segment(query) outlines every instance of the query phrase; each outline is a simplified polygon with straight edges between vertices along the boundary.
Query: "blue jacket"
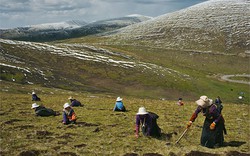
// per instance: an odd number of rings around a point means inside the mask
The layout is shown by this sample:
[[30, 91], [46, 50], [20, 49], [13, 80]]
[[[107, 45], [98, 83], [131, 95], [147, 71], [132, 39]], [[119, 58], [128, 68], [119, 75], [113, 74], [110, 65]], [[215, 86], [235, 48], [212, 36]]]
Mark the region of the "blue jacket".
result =
[[116, 110], [124, 110], [125, 108], [122, 101], [117, 101], [115, 104], [115, 106], [113, 110], [115, 111]]

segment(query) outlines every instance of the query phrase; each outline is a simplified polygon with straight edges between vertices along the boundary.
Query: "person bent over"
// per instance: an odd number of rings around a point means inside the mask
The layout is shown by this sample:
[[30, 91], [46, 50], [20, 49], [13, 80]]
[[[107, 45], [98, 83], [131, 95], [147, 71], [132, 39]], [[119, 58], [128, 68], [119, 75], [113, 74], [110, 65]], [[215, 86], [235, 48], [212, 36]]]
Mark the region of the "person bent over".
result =
[[157, 123], [156, 119], [160, 117], [156, 114], [151, 112], [147, 112], [145, 108], [144, 107], [140, 107], [137, 114], [136, 115], [136, 122], [135, 129], [136, 133], [135, 135], [137, 139], [139, 136], [139, 131], [141, 126], [141, 130], [144, 136], [160, 137], [161, 135], [161, 130], [157, 124]]
[[51, 109], [47, 108], [43, 106], [38, 105], [37, 103], [33, 103], [31, 109], [34, 109], [36, 116], [44, 116], [42, 117], [51, 116], [55, 116], [59, 115], [59, 112], [57, 112]]
[[71, 107], [69, 103], [65, 103], [63, 107], [64, 107], [63, 112], [63, 124], [67, 125], [68, 124], [75, 124], [76, 122], [76, 115], [74, 111]]
[[67, 98], [69, 99], [72, 107], [81, 107], [84, 105], [82, 104], [81, 103], [81, 102], [72, 97]]
[[211, 99], [204, 95], [205, 96], [201, 96], [200, 99], [196, 101], [196, 102], [198, 106], [195, 111], [192, 115], [187, 125], [187, 128], [191, 128], [190, 127], [197, 117], [200, 112], [202, 112], [205, 117], [200, 141], [202, 146], [204, 146], [210, 148], [218, 147], [223, 145], [224, 140], [223, 131], [226, 134], [225, 124], [224, 123], [225, 121], [222, 115], [218, 110], [216, 106]]

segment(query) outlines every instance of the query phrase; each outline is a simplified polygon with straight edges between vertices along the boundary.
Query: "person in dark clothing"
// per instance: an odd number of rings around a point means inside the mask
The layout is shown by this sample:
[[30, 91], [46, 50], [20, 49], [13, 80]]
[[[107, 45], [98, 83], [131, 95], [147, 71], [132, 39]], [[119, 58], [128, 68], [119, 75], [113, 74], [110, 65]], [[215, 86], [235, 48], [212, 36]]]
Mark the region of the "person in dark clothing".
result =
[[217, 110], [221, 113], [222, 109], [223, 109], [223, 105], [221, 100], [219, 96], [215, 99], [215, 105], [217, 106]]
[[120, 111], [125, 112], [126, 110], [124, 105], [122, 101], [122, 99], [123, 98], [117, 97], [115, 105], [113, 111]]
[[213, 148], [215, 147], [222, 146], [224, 141], [223, 131], [225, 128], [224, 122], [225, 122], [223, 117], [217, 109], [216, 105], [214, 104], [213, 103], [212, 99], [210, 99], [206, 96], [201, 96], [199, 100], [196, 101], [196, 102], [198, 106], [197, 108], [191, 117], [190, 120], [187, 125], [187, 128], [189, 128], [195, 120], [200, 112], [202, 112], [205, 117], [206, 117], [204, 122], [201, 137], [201, 145], [209, 148]]
[[80, 104], [82, 103], [78, 101], [72, 97], [67, 98], [69, 99], [72, 107], [82, 107], [83, 105], [84, 104]]
[[160, 137], [161, 135], [161, 130], [157, 124], [157, 119], [160, 117], [156, 114], [151, 112], [147, 112], [145, 108], [144, 107], [140, 107], [138, 113], [136, 115], [136, 121], [135, 130], [136, 134], [135, 135], [137, 139], [139, 136], [139, 131], [140, 127], [141, 127], [143, 135], [145, 136]]
[[50, 116], [54, 116], [59, 115], [59, 113], [51, 109], [47, 108], [46, 108], [43, 106], [41, 106], [35, 103], [33, 103], [31, 108], [35, 110], [36, 117], [37, 116], [44, 116], [42, 117]]
[[32, 101], [41, 101], [41, 99], [37, 96], [35, 92], [32, 92]]

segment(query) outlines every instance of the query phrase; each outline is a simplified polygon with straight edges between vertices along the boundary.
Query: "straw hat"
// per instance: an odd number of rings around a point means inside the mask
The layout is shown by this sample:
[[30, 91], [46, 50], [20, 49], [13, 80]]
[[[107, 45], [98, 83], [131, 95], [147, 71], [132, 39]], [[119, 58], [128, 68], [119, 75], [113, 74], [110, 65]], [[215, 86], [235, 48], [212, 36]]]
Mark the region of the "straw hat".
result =
[[39, 105], [35, 103], [33, 103], [31, 109], [33, 109], [39, 107]]
[[213, 101], [213, 100], [208, 98], [208, 97], [204, 95], [202, 96], [201, 96], [199, 100], [196, 101], [197, 105], [202, 106], [200, 107], [205, 108], [211, 105], [212, 105]]
[[74, 98], [71, 96], [68, 98], [70, 100]]
[[65, 103], [63, 107], [65, 109], [71, 106], [70, 105], [69, 103]]
[[140, 107], [138, 111], [137, 115], [143, 115], [148, 114], [148, 113], [145, 108], [146, 107]]
[[116, 101], [122, 101], [122, 98], [118, 97], [117, 97]]

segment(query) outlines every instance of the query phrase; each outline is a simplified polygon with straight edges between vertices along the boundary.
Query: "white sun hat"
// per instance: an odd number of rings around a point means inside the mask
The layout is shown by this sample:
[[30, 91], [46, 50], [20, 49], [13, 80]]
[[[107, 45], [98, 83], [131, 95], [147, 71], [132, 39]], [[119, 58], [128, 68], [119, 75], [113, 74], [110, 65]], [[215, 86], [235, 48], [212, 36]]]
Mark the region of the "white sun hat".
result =
[[199, 100], [196, 101], [197, 105], [202, 106], [200, 107], [205, 108], [211, 105], [212, 105], [213, 101], [213, 100], [208, 98], [208, 97], [204, 95], [202, 96], [201, 96]]
[[63, 107], [64, 109], [70, 107], [70, 104], [69, 103], [65, 103]]
[[33, 103], [31, 109], [33, 109], [39, 107], [39, 105], [35, 103]]
[[122, 98], [118, 97], [117, 97], [116, 101], [122, 101]]
[[71, 96], [68, 98], [70, 100], [74, 98]]
[[138, 111], [137, 115], [143, 115], [148, 114], [148, 113], [145, 108], [146, 107], [140, 107]]
[[32, 94], [36, 94], [33, 90]]

